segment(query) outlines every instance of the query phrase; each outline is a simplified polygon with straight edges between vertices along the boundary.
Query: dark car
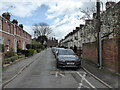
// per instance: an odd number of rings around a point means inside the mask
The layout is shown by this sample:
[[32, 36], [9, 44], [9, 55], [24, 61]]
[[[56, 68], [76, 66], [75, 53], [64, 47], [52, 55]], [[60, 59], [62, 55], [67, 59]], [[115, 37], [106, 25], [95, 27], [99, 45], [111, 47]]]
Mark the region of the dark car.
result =
[[57, 58], [59, 50], [63, 49], [65, 48], [56, 48], [55, 51], [54, 56], [55, 54], [55, 58]]
[[57, 58], [57, 63], [56, 64], [57, 68], [61, 67], [65, 68], [66, 67], [79, 68], [81, 64], [81, 62], [80, 58], [76, 55], [72, 49], [60, 49], [57, 54], [58, 55]]

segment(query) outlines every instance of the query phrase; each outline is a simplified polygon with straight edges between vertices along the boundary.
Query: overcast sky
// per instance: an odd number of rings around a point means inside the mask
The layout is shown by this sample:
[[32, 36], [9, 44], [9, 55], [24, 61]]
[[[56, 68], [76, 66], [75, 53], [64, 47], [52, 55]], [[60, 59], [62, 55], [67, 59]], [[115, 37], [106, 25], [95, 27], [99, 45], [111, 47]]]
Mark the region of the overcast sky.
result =
[[[81, 24], [84, 24], [84, 21], [82, 20], [78, 20], [78, 14], [81, 18], [83, 14], [80, 11], [80, 7], [83, 11], [84, 10], [87, 8], [95, 7], [95, 0], [0, 0], [0, 14], [1, 16], [3, 12], [10, 12], [12, 16], [11, 15], [11, 20], [13, 19], [17, 19], [19, 23], [23, 24], [24, 26], [24, 30], [25, 30], [32, 35], [33, 35], [33, 30], [32, 32], [31, 26], [36, 23], [43, 22], [47, 23], [48, 24], [52, 27], [53, 31], [52, 35], [58, 39], [61, 40], [59, 39], [65, 38], [63, 37], [74, 29]], [[101, 1], [105, 3], [107, 1], [113, 1], [117, 2], [120, 0], [101, 0]]]

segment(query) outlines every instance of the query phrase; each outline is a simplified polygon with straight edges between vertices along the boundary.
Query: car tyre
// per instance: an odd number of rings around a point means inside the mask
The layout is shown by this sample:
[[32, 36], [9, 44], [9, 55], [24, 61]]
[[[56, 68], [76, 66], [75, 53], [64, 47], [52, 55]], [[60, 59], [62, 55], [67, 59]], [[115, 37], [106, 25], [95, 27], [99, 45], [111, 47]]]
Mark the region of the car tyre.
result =
[[58, 61], [56, 64], [56, 68], [59, 68]]

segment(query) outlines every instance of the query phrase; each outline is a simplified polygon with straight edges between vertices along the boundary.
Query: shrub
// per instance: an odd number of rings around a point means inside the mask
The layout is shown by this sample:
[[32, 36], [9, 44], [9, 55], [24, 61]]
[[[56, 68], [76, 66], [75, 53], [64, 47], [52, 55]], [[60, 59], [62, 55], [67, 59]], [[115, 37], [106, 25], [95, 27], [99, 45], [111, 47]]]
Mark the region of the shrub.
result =
[[0, 44], [0, 52], [4, 52], [4, 44]]
[[27, 49], [31, 49], [32, 47], [32, 45], [31, 44], [27, 44], [26, 47]]
[[5, 57], [11, 57], [15, 55], [16, 53], [12, 51], [8, 51], [5, 55]]
[[31, 56], [36, 53], [36, 50], [32, 49], [27, 49], [29, 50], [26, 50], [25, 56], [27, 57]]
[[10, 58], [9, 60], [8, 58], [4, 60], [4, 64], [9, 64], [10, 62]]
[[24, 54], [25, 54], [27, 50], [22, 50], [21, 53]]
[[18, 59], [18, 56], [14, 56], [10, 58], [11, 62], [13, 62]]
[[17, 51], [18, 54], [21, 54], [22, 53], [22, 49], [18, 48]]
[[37, 53], [41, 52], [41, 49], [37, 49]]

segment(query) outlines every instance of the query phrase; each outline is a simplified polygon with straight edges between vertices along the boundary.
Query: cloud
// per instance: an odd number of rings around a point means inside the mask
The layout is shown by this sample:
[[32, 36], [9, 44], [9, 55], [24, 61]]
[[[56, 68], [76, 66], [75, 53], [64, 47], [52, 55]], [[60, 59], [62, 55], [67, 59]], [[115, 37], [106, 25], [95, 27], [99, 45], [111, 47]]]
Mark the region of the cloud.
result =
[[32, 35], [32, 38], [34, 36], [33, 29], [32, 31], [32, 26], [28, 26], [24, 25], [23, 28], [25, 31], [31, 35]]
[[[82, 20], [78, 20], [78, 16], [82, 17], [83, 15], [84, 14], [80, 12], [80, 7], [82, 10], [86, 10], [87, 6], [88, 8], [92, 6], [95, 7], [95, 4], [96, 0], [1, 0], [0, 3], [0, 13], [2, 14], [3, 12], [10, 11], [11, 14], [15, 16], [22, 17], [28, 17], [33, 15], [35, 10], [37, 10], [40, 6], [44, 4], [44, 5], [48, 6], [48, 9], [45, 15], [46, 15], [46, 19], [52, 20], [53, 25], [51, 26], [53, 30], [53, 35], [59, 39], [64, 37], [64, 36], [70, 32], [74, 29], [75, 29], [76, 26], [80, 26], [79, 25], [84, 23], [84, 21]], [[31, 28], [31, 26], [28, 26], [24, 25], [25, 31], [26, 29], [28, 33], [33, 34], [32, 32], [33, 32]], [[109, 1], [110, 0], [99, 0], [103, 2]], [[117, 2], [120, 0], [113, 0]]]

